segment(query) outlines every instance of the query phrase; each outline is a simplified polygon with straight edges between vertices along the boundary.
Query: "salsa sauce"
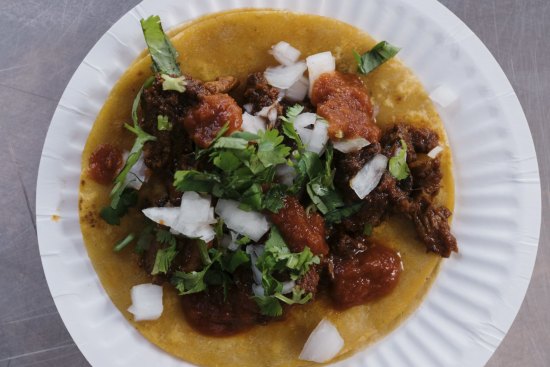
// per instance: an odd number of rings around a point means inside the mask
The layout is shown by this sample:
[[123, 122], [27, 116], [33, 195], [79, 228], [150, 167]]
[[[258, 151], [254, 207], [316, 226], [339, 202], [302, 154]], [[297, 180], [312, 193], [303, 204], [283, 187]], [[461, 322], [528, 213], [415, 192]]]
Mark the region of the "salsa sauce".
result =
[[112, 183], [113, 180], [122, 166], [123, 163], [121, 150], [109, 144], [101, 144], [92, 153], [89, 159], [88, 173], [91, 178], [98, 183], [107, 185]]

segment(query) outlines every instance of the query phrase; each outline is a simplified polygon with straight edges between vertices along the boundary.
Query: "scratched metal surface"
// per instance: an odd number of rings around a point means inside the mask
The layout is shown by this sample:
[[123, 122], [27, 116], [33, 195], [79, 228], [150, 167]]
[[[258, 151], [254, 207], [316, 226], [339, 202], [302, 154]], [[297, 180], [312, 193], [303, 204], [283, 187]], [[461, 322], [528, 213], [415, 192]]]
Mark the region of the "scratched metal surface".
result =
[[[136, 4], [139, 0], [0, 0], [0, 367], [47, 366], [68, 367], [89, 366], [63, 325], [47, 288], [39, 258], [34, 220], [36, 179], [40, 154], [47, 129], [56, 105], [70, 77], [88, 51], [105, 31], [121, 16]], [[549, 214], [550, 194], [550, 129], [545, 126], [550, 115], [550, 40], [550, 0], [442, 0], [445, 5], [467, 23], [489, 48], [508, 76], [524, 108], [535, 141], [541, 172], [543, 199], [543, 222], [539, 254], [527, 297], [509, 333], [489, 363], [489, 367], [550, 366], [550, 319], [547, 314], [550, 303], [550, 218]]]

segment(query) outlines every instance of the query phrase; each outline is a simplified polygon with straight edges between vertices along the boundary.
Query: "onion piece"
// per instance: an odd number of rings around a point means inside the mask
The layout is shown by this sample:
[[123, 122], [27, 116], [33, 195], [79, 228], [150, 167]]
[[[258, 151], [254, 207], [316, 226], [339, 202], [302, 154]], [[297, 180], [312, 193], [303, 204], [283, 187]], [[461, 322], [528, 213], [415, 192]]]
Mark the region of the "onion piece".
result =
[[[147, 181], [150, 175], [150, 172], [144, 162], [143, 158], [143, 154], [142, 152], [136, 163], [132, 166], [130, 170], [126, 176], [124, 184], [126, 188], [127, 187], [132, 188], [139, 191], [143, 183]], [[129, 155], [129, 152], [125, 152], [123, 156], [123, 160], [126, 161]]]
[[309, 82], [306, 77], [302, 76], [290, 87], [285, 91], [285, 95], [286, 99], [292, 102], [298, 102], [303, 101], [306, 96], [308, 92], [309, 86]]
[[306, 150], [321, 155], [324, 150], [328, 140], [328, 125], [323, 119], [318, 119], [314, 126], [311, 136], [307, 145], [306, 146]]
[[241, 127], [243, 131], [249, 132], [255, 134], [256, 134], [260, 131], [265, 131], [266, 129], [266, 125], [265, 121], [261, 117], [252, 115], [246, 112], [242, 114], [242, 123]]
[[376, 154], [350, 181], [350, 186], [355, 192], [360, 199], [364, 199], [378, 184], [387, 167], [388, 162], [388, 158], [381, 154]]
[[273, 48], [269, 51], [280, 64], [287, 66], [294, 64], [299, 58], [301, 53], [298, 49], [295, 48], [285, 41], [282, 41], [271, 47]]
[[309, 90], [308, 95], [311, 97], [312, 88], [315, 81], [321, 74], [329, 72], [335, 71], [335, 59], [330, 51], [324, 52], [312, 55], [306, 58], [306, 62], [308, 70], [309, 78]]
[[303, 74], [307, 68], [306, 63], [302, 61], [288, 66], [283, 66], [271, 67], [267, 68], [264, 75], [269, 84], [275, 87], [282, 89], [286, 89], [290, 88], [293, 84], [297, 82]]
[[312, 332], [308, 338], [299, 356], [299, 359], [309, 361], [320, 363], [326, 362], [335, 357], [340, 351], [344, 345], [344, 341], [337, 329], [331, 322], [326, 319], [323, 319]]
[[429, 96], [434, 102], [443, 108], [449, 107], [455, 104], [458, 100], [458, 95], [452, 90], [444, 85], [441, 85], [431, 92]]
[[344, 153], [348, 153], [357, 151], [371, 144], [370, 142], [363, 138], [356, 138], [354, 139], [350, 139], [346, 140], [342, 139], [340, 140], [336, 140], [332, 142], [334, 149]]
[[248, 103], [243, 105], [244, 110], [250, 114], [251, 114], [253, 110], [253, 106], [254, 107], [252, 103]]
[[178, 217], [180, 212], [180, 208], [174, 207], [151, 207], [142, 210], [143, 214], [148, 218], [153, 221], [157, 223], [165, 226], [172, 227], [176, 225]]
[[296, 169], [293, 167], [286, 164], [281, 164], [276, 167], [276, 176], [279, 178], [280, 182], [287, 186], [292, 186], [297, 175]]
[[295, 286], [296, 286], [296, 282], [293, 280], [289, 281], [287, 281], [282, 283], [283, 286], [282, 287], [281, 294], [286, 294], [291, 293]]
[[434, 147], [431, 151], [427, 153], [427, 156], [431, 158], [431, 159], [435, 159], [444, 149], [444, 148], [438, 145], [439, 146]]
[[[251, 259], [251, 267], [253, 275], [254, 280], [257, 286], [261, 287], [263, 296], [262, 278], [263, 278], [262, 272], [257, 268], [257, 261], [259, 257], [263, 254], [264, 250], [264, 245], [248, 245], [246, 248], [246, 253], [250, 255]], [[253, 290], [254, 292], [254, 287]]]
[[131, 294], [132, 305], [127, 310], [134, 315], [134, 321], [155, 320], [159, 318], [163, 311], [163, 287], [149, 283], [137, 285], [132, 287]]
[[227, 227], [243, 235], [247, 236], [257, 242], [269, 229], [269, 225], [264, 215], [260, 213], [252, 211], [248, 212], [238, 208], [239, 204], [238, 202], [232, 200], [220, 199], [216, 206], [215, 211], [224, 221]]
[[185, 192], [182, 196], [180, 208], [168, 207], [153, 207], [142, 210], [145, 216], [157, 223], [170, 227], [173, 234], [182, 234], [190, 238], [199, 238], [207, 242], [211, 241], [215, 236], [215, 232], [211, 224], [217, 223], [214, 217], [214, 211], [210, 204], [210, 196], [203, 197], [195, 192]]
[[294, 122], [294, 124], [296, 128], [300, 127], [303, 128], [308, 127], [314, 125], [317, 120], [318, 116], [314, 113], [307, 112], [303, 113], [302, 113], [297, 116]]

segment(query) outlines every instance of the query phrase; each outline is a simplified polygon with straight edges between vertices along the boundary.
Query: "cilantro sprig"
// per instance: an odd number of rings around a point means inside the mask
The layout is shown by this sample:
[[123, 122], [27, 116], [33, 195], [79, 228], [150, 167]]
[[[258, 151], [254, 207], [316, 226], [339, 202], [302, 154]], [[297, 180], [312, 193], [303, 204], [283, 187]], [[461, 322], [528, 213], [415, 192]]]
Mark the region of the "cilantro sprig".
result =
[[263, 295], [256, 295], [254, 298], [262, 313], [269, 316], [280, 316], [283, 312], [281, 302], [292, 304], [298, 303], [303, 304], [309, 301], [312, 297], [311, 293], [306, 293], [296, 285], [293, 289], [291, 298], [287, 297], [282, 294], [283, 288], [283, 283], [279, 279], [283, 273], [293, 281], [300, 279], [306, 273], [307, 273], [312, 265], [320, 263], [320, 258], [312, 253], [307, 246], [302, 252], [296, 253], [292, 253], [286, 244], [279, 231], [274, 227], [272, 227], [269, 237], [265, 244], [263, 252], [258, 258], [255, 265], [262, 274], [262, 286], [264, 293]]
[[392, 45], [386, 41], [382, 41], [377, 44], [370, 50], [361, 55], [354, 51], [354, 56], [358, 64], [358, 71], [362, 74], [366, 75], [387, 61], [395, 56], [401, 49]]
[[388, 168], [390, 174], [398, 180], [402, 180], [407, 178], [410, 174], [410, 170], [407, 164], [407, 150], [408, 148], [406, 143], [402, 138], [400, 142], [401, 146], [397, 151], [395, 155], [389, 159]]
[[[196, 157], [206, 157], [213, 164], [214, 168], [208, 172], [201, 172], [193, 170], [183, 170], [175, 172], [174, 185], [178, 191], [194, 191], [208, 193], [220, 198], [239, 200], [241, 204], [241, 209], [257, 211], [267, 209], [273, 211], [279, 210], [281, 204], [277, 202], [283, 195], [283, 190], [280, 185], [273, 184], [276, 166], [287, 161], [291, 148], [283, 144], [283, 138], [276, 129], [254, 134], [235, 133], [228, 137], [218, 136], [208, 149], [197, 152]], [[264, 185], [268, 188], [264, 192]]]

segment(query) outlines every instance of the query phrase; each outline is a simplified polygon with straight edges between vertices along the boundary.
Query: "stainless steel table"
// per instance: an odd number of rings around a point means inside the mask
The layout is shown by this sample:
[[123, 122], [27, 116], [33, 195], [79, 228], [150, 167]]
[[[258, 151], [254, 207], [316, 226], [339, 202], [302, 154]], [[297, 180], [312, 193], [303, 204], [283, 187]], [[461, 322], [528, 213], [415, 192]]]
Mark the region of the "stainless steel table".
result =
[[[68, 81], [82, 59], [103, 33], [123, 14], [137, 4], [139, 0], [0, 0], [0, 367], [47, 366], [66, 367], [89, 366], [64, 327], [47, 288], [39, 258], [34, 218], [36, 177], [42, 145], [55, 107]], [[507, 74], [524, 108], [536, 145], [542, 181], [543, 221], [539, 253], [532, 281], [523, 306], [507, 337], [489, 363], [489, 367], [550, 367], [550, 247], [550, 127], [550, 4], [549, 0], [442, 0], [444, 4], [468, 24], [489, 48]]]

